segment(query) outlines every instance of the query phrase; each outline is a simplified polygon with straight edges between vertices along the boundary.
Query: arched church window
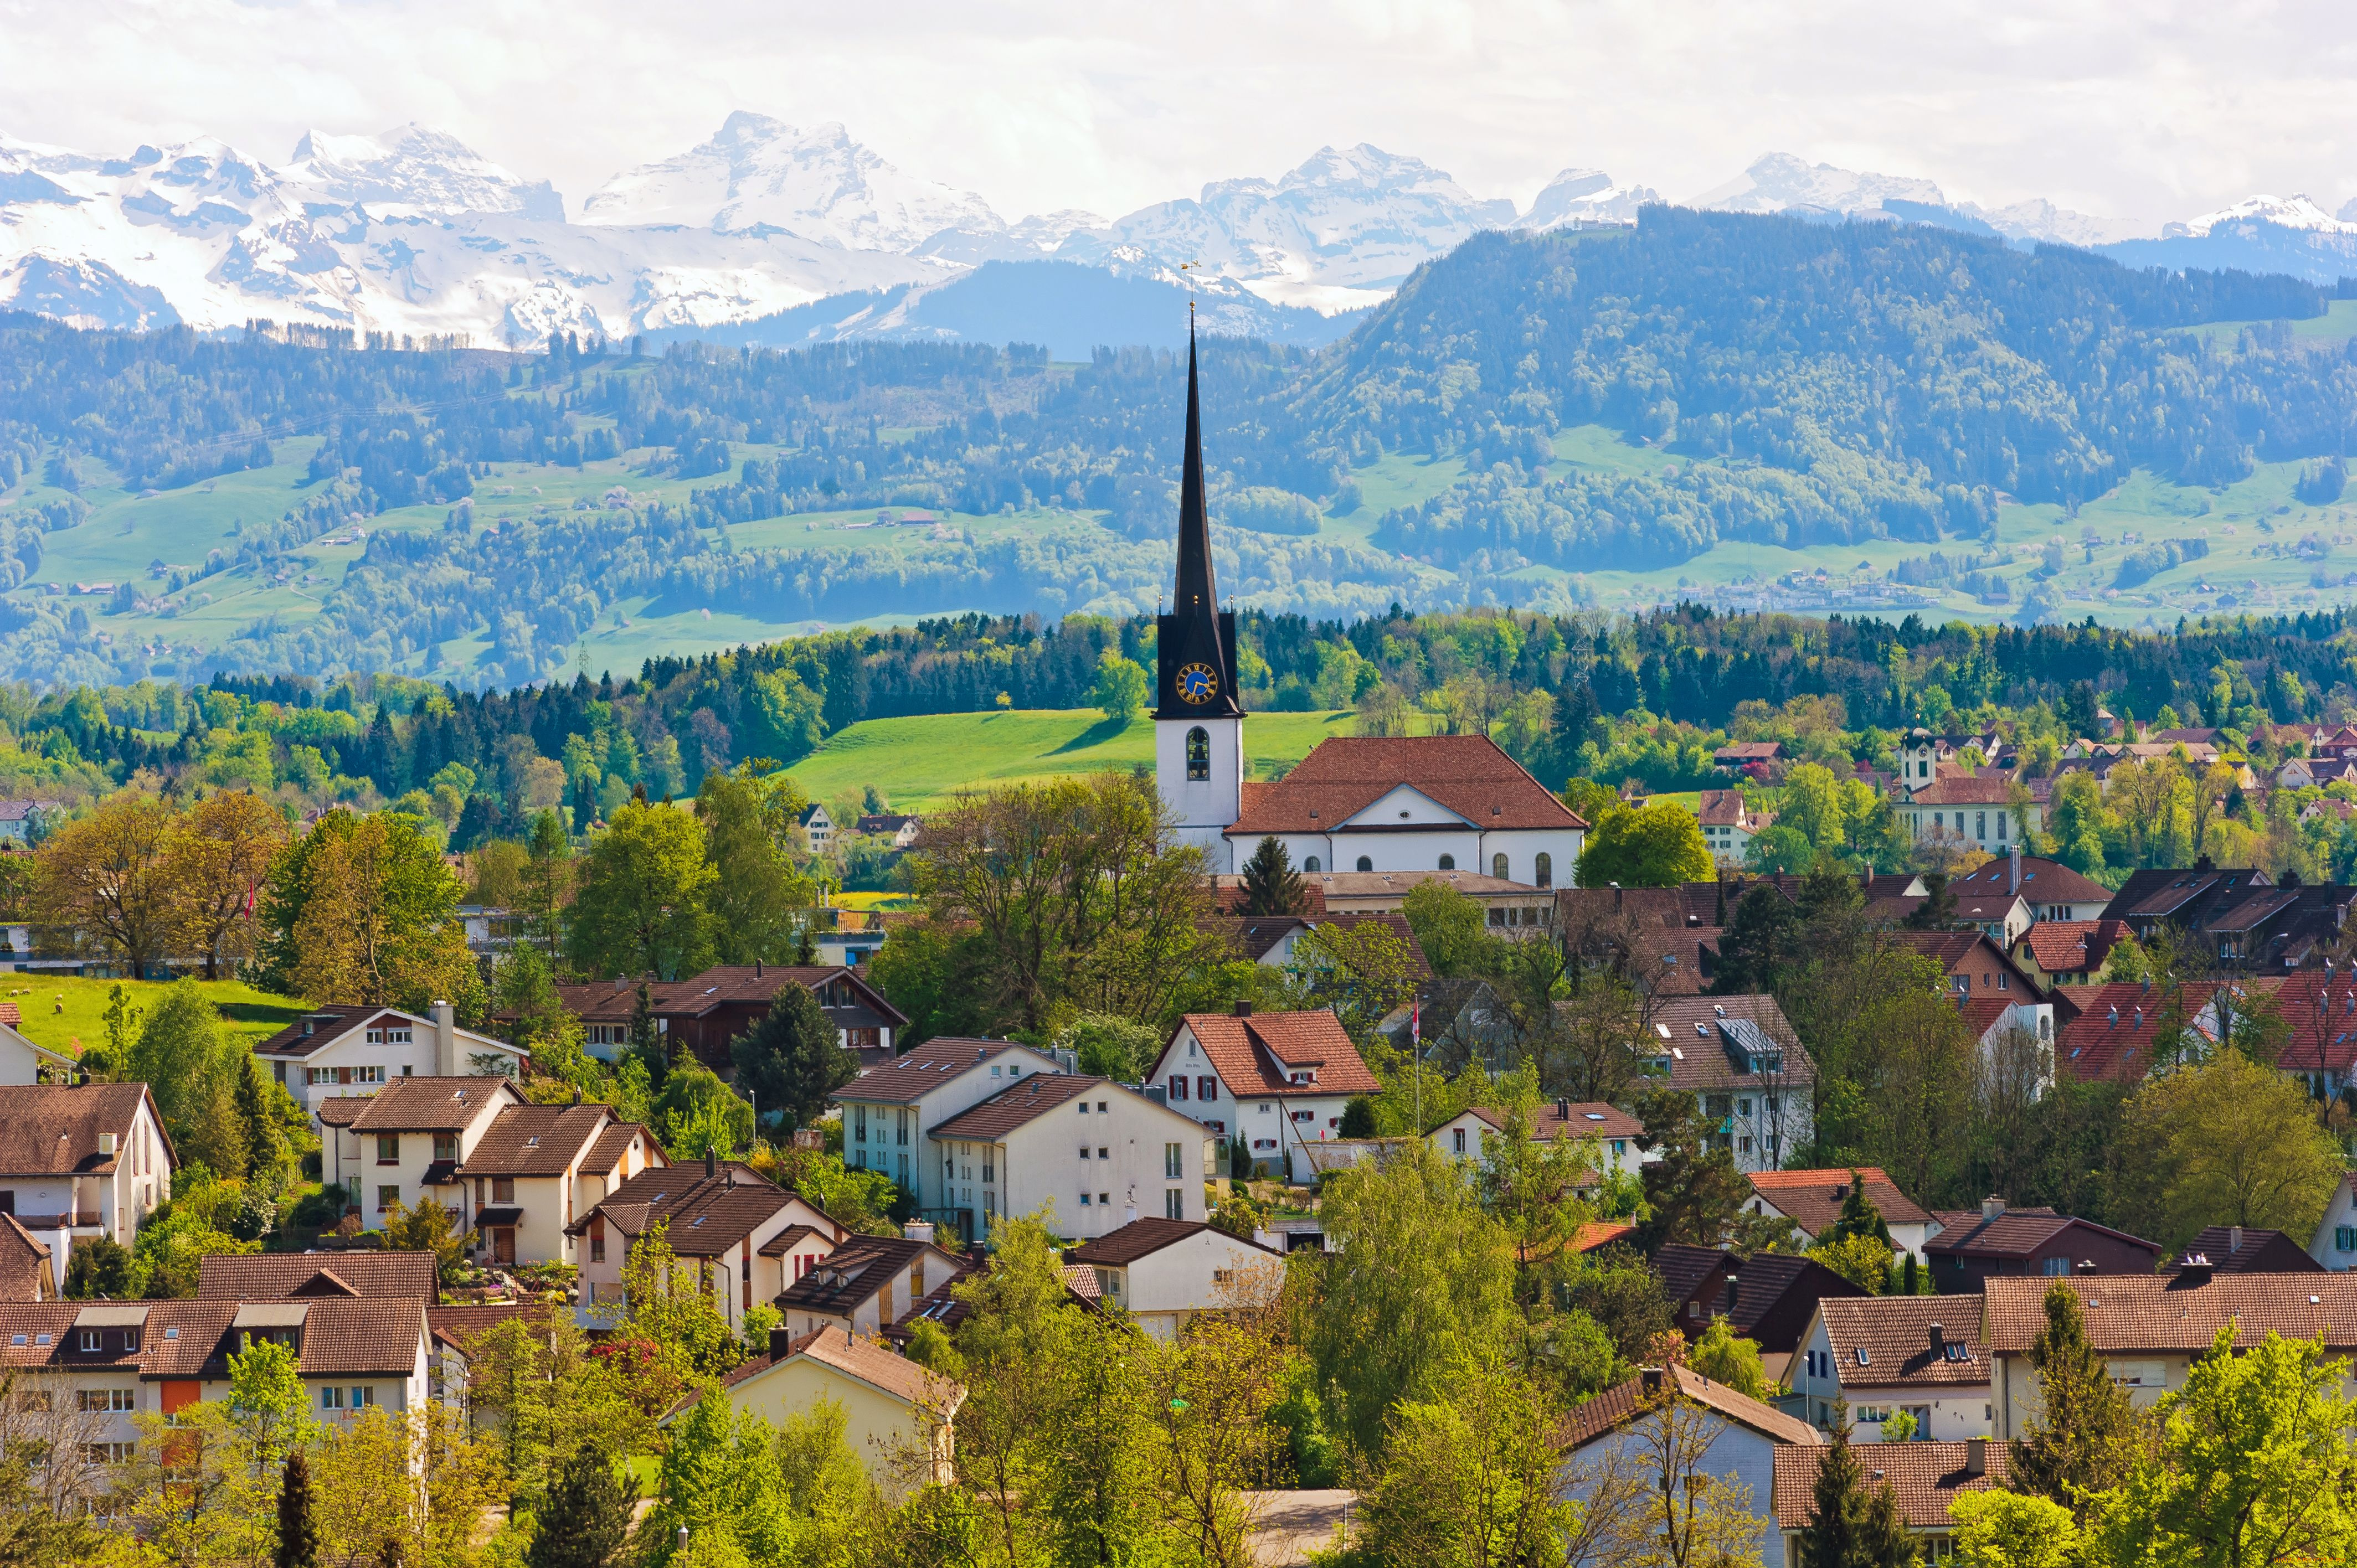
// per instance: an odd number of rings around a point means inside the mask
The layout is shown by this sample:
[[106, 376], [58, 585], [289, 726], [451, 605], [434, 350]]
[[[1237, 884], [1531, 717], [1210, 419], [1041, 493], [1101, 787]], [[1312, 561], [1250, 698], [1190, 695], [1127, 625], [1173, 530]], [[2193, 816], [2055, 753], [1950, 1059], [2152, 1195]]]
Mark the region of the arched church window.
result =
[[1356, 868], [1361, 873], [1372, 872], [1373, 868], [1371, 856], [1362, 855], [1357, 858]]
[[1494, 855], [1492, 865], [1492, 875], [1499, 880], [1509, 880], [1510, 857], [1505, 854], [1501, 853]]
[[1189, 728], [1186, 737], [1187, 776], [1189, 781], [1206, 781], [1210, 777], [1209, 736], [1202, 726]]
[[1551, 854], [1540, 852], [1534, 858], [1534, 885], [1541, 888], [1552, 887], [1552, 868]]
[[1438, 859], [1438, 869], [1444, 871], [1452, 871], [1456, 869], [1456, 864], [1453, 854], [1442, 854]]
[[1319, 873], [1322, 869], [1320, 858], [1315, 855], [1306, 856], [1303, 865], [1303, 869], [1306, 873], [1312, 874]]

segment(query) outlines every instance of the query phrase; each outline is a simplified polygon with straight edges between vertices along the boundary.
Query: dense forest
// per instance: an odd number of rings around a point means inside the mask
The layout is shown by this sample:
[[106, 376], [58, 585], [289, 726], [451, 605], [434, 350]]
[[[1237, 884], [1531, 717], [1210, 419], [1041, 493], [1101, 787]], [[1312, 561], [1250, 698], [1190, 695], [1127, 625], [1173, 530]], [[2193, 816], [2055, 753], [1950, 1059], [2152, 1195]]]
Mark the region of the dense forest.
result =
[[[1803, 544], [1884, 537], [1982, 540], [2000, 496], [2076, 506], [2142, 467], [2190, 486], [2229, 483], [2260, 460], [2337, 458], [2357, 409], [2357, 346], [2298, 339], [2283, 323], [2323, 311], [2324, 291], [2290, 278], [2136, 271], [2066, 248], [2023, 252], [1951, 231], [1648, 209], [1633, 230], [1481, 236], [1422, 269], [1345, 341], [1315, 352], [1224, 339], [1205, 344], [1206, 434], [1224, 585], [1252, 604], [1334, 617], [1491, 602], [1501, 575], [1534, 564], [1573, 572], [1677, 564], [1727, 539]], [[780, 351], [554, 342], [545, 357], [321, 342], [322, 334], [259, 329], [237, 340], [83, 333], [41, 319], [0, 321], [0, 483], [90, 454], [140, 485], [164, 487], [267, 461], [273, 439], [318, 433], [310, 472], [328, 488], [205, 570], [266, 562], [354, 519], [396, 506], [449, 506], [440, 532], [382, 530], [313, 618], [249, 625], [211, 665], [232, 672], [420, 669], [450, 639], [479, 634], [492, 646], [470, 680], [508, 685], [550, 675], [600, 608], [637, 594], [789, 619], [934, 612], [979, 604], [1044, 612], [1148, 605], [1167, 573], [1183, 381], [1168, 355], [1109, 348], [1074, 368], [1031, 349], [881, 342]], [[877, 505], [985, 513], [1048, 504], [1094, 526], [979, 540], [969, 530], [909, 551], [737, 549], [728, 527], [789, 512]], [[465, 502], [490, 464], [589, 462], [626, 455], [646, 473], [704, 479], [684, 501], [608, 502], [490, 527]], [[1, 602], [16, 675], [112, 680], [135, 674], [58, 605], [21, 596]], [[1359, 508], [1358, 470], [1400, 452], [1462, 458], [1463, 476], [1440, 493], [1377, 518], [1371, 541], [1327, 523]], [[1554, 461], [1550, 439], [1574, 424], [1604, 424], [1674, 458], [1652, 473], [1605, 471]], [[0, 574], [32, 577], [45, 532], [76, 522], [56, 507], [0, 524]], [[2256, 320], [2232, 346], [2175, 329], [2213, 320]], [[1557, 585], [1550, 608], [1581, 602]]]

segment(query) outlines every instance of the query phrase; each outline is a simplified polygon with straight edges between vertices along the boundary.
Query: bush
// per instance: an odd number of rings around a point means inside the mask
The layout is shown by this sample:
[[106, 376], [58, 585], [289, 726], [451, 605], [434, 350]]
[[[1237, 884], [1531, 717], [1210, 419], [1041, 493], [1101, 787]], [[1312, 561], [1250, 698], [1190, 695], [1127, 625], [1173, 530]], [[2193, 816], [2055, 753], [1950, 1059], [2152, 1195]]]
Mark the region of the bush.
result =
[[1252, 487], [1231, 492], [1216, 510], [1219, 522], [1256, 532], [1287, 535], [1312, 535], [1318, 532], [1322, 517], [1315, 503], [1296, 492], [1267, 487]]

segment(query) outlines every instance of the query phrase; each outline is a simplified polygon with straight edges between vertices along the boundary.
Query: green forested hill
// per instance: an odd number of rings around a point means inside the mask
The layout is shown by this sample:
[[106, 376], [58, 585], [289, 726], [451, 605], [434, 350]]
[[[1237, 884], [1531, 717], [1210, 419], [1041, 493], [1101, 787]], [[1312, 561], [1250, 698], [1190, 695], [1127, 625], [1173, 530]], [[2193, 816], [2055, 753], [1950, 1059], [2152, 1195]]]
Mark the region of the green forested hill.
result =
[[[1205, 343], [1206, 424], [1223, 589], [1249, 603], [1332, 618], [1408, 606], [1637, 607], [1687, 593], [1749, 592], [1795, 569], [1825, 569], [1834, 603], [1903, 596], [1979, 618], [2170, 619], [2191, 609], [2339, 602], [2357, 546], [2337, 464], [2357, 400], [2357, 363], [2320, 291], [2293, 279], [2134, 271], [2070, 250], [2025, 252], [1949, 231], [1651, 209], [1634, 230], [1480, 237], [1418, 273], [1347, 340], [1317, 353], [1228, 340]], [[1166, 586], [1183, 387], [1168, 356], [1109, 349], [1075, 366], [1022, 349], [879, 343], [772, 353], [565, 343], [527, 358], [253, 333], [238, 341], [95, 335], [16, 316], [0, 320], [0, 675], [42, 680], [367, 669], [496, 685], [837, 625], [970, 612], [1146, 612]]]

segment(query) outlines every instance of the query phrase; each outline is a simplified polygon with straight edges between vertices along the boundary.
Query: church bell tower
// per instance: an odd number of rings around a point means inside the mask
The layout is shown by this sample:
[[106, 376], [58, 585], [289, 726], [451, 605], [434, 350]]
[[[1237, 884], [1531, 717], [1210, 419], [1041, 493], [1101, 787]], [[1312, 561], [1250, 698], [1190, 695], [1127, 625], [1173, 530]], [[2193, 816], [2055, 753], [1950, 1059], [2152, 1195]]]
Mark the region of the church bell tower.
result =
[[1219, 608], [1206, 514], [1196, 350], [1190, 324], [1185, 451], [1178, 524], [1176, 585], [1171, 608], [1157, 620], [1156, 710], [1157, 785], [1161, 797], [1178, 821], [1179, 839], [1204, 846], [1217, 873], [1232, 872], [1223, 832], [1240, 818], [1243, 764], [1234, 616]]

